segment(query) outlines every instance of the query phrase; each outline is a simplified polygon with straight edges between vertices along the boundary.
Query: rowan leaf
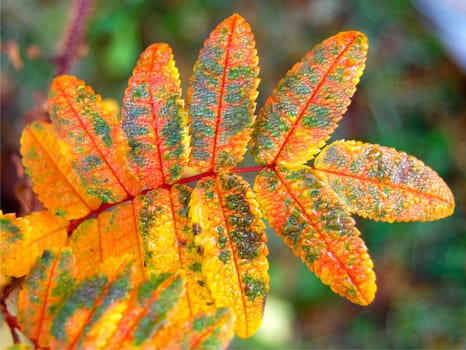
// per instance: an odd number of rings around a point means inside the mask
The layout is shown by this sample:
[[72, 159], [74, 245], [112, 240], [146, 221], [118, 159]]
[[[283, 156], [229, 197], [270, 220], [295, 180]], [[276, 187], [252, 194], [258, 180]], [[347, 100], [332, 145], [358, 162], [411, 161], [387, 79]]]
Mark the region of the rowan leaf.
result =
[[277, 233], [300, 259], [326, 284], [335, 292], [358, 304], [367, 305], [374, 299], [376, 288], [372, 262], [368, 254], [367, 249], [353, 220], [342, 202], [325, 183], [321, 181], [312, 169], [306, 166], [298, 166], [291, 168], [280, 167], [274, 170], [270, 169], [262, 170], [256, 178], [254, 188], [267, 220]]
[[38, 211], [24, 217], [17, 218], [12, 214], [0, 215], [0, 230], [1, 270], [2, 274], [9, 276], [20, 277], [27, 274], [38, 258], [44, 250], [58, 249], [65, 245], [67, 237], [67, 231], [68, 221], [62, 218], [55, 216], [47, 211]]
[[269, 288], [268, 263], [266, 257], [268, 253], [266, 245], [265, 227], [261, 219], [262, 215], [248, 183], [238, 176], [233, 174], [223, 173], [215, 177], [207, 177], [198, 182], [191, 196], [190, 209], [196, 237], [196, 241], [200, 246], [200, 252], [203, 257], [202, 268], [217, 308], [231, 307], [236, 316], [236, 322], [235, 331], [238, 336], [245, 338], [251, 336], [261, 324], [264, 304]]
[[[71, 158], [62, 154], [55, 134], [52, 125], [48, 123], [36, 121], [27, 125], [23, 131], [21, 142], [21, 152], [24, 166], [34, 185], [34, 192], [38, 194], [39, 198], [43, 204], [57, 216], [61, 216], [69, 220], [83, 217], [93, 210], [97, 209], [101, 202], [96, 198], [91, 196], [86, 192], [86, 188], [82, 186], [80, 181], [72, 168]], [[55, 187], [55, 191], [50, 190]]]
[[452, 214], [454, 209], [454, 198], [449, 188], [436, 172], [414, 157], [389, 147], [352, 141], [337, 141], [326, 147], [315, 160], [315, 167], [329, 185], [344, 201], [350, 210], [358, 215], [371, 219], [391, 222], [396, 221], [425, 221], [441, 219]]
[[191, 140], [191, 152], [189, 165], [202, 172], [235, 167], [242, 160], [251, 133], [254, 120], [255, 100], [258, 94], [256, 89], [259, 83], [258, 74], [259, 70], [254, 38], [249, 25], [241, 16], [234, 14], [219, 24], [206, 41], [193, 70], [187, 95], [187, 103]]
[[119, 120], [114, 111], [104, 107], [101, 97], [95, 94], [93, 90], [82, 81], [72, 76], [65, 75], [54, 78], [49, 93], [49, 112], [58, 137], [63, 141], [60, 145], [63, 149], [63, 154], [70, 155], [73, 159], [72, 164], [88, 193], [100, 199], [104, 203], [112, 203], [120, 201], [131, 195], [137, 195], [143, 186], [128, 169], [126, 156], [129, 151], [128, 145], [119, 126]]
[[[71, 349], [82, 348], [89, 332], [101, 318], [105, 312], [114, 308], [118, 303], [127, 299], [129, 291], [134, 287], [134, 281], [128, 257], [120, 259], [108, 259], [104, 264], [100, 265], [96, 273], [79, 282], [71, 291], [61, 306], [56, 312], [52, 323], [50, 343], [51, 348], [61, 348]], [[108, 327], [116, 321], [108, 318], [104, 320]], [[98, 344], [93, 344], [92, 348], [96, 348]]]
[[22, 289], [19, 294], [18, 305], [18, 322], [21, 327], [22, 332], [38, 347], [43, 348], [49, 347], [50, 330], [53, 318], [56, 311], [73, 287], [75, 283], [76, 271], [75, 262], [70, 248], [64, 248], [58, 252], [45, 251], [42, 256], [36, 262], [26, 279]]
[[189, 139], [187, 135], [186, 116], [184, 109], [184, 102], [181, 98], [181, 91], [178, 71], [175, 66], [171, 49], [167, 44], [158, 43], [150, 46], [141, 54], [128, 85], [123, 102], [122, 119], [122, 127], [128, 140], [130, 151], [128, 158], [130, 167], [144, 184], [149, 187], [154, 188], [164, 183], [172, 183], [180, 178], [183, 167], [187, 164]]
[[364, 68], [367, 49], [367, 39], [364, 34], [354, 31], [340, 33], [327, 39], [304, 56], [302, 60], [293, 67], [279, 83], [277, 87], [261, 109], [254, 128], [251, 149], [256, 161], [261, 164], [270, 164], [279, 163], [291, 165], [303, 164], [313, 158], [322, 146], [323, 147], [345, 112]]

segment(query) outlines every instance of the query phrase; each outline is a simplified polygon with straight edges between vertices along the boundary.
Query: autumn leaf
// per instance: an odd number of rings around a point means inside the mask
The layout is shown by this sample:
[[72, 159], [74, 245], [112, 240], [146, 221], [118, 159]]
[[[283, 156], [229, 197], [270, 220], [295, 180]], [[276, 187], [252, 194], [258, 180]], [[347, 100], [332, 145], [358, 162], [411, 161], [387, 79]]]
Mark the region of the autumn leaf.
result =
[[55, 216], [47, 211], [38, 211], [24, 217], [17, 218], [12, 214], [0, 215], [0, 235], [1, 265], [1, 273], [8, 276], [20, 277], [27, 274], [30, 268], [34, 265], [36, 258], [40, 256], [44, 250], [59, 249], [65, 245], [67, 238], [67, 231], [68, 221], [62, 218]]
[[[34, 122], [27, 125], [23, 131], [21, 142], [21, 150], [23, 163], [34, 185], [34, 192], [38, 194], [39, 198], [44, 205], [57, 216], [61, 216], [69, 220], [82, 217], [99, 207], [101, 203], [98, 199], [89, 195], [81, 183], [73, 168], [69, 157], [61, 153], [58, 141], [51, 124], [43, 122]], [[51, 188], [60, 189], [52, 192]]]
[[200, 250], [203, 257], [202, 267], [217, 308], [231, 307], [236, 316], [236, 334], [243, 338], [251, 336], [261, 324], [265, 298], [269, 289], [268, 262], [266, 258], [268, 251], [266, 244], [265, 227], [261, 219], [262, 215], [258, 209], [258, 205], [248, 184], [241, 178], [233, 174], [224, 173], [215, 177], [207, 177], [198, 182], [192, 194], [190, 209], [196, 237], [196, 241], [200, 246]]
[[376, 220], [392, 222], [397, 221], [422, 221], [437, 220], [453, 214], [454, 198], [449, 188], [436, 172], [414, 157], [398, 151], [392, 148], [352, 141], [337, 141], [326, 147], [315, 160], [315, 168], [335, 192], [340, 196], [351, 211], [361, 216]]
[[24, 334], [30, 338], [38, 347], [43, 348], [49, 347], [50, 329], [54, 315], [56, 311], [73, 287], [75, 283], [76, 273], [76, 268], [74, 258], [69, 248], [65, 248], [56, 253], [45, 251], [41, 258], [39, 258], [26, 279], [24, 286], [19, 295], [18, 304], [18, 321]]
[[304, 166], [300, 166], [292, 168], [281, 167], [275, 170], [268, 169], [260, 172], [256, 178], [254, 188], [267, 220], [277, 233], [301, 260], [326, 284], [335, 292], [358, 304], [367, 305], [374, 299], [376, 288], [372, 262], [368, 254], [367, 249], [353, 220], [341, 201], [315, 174], [311, 168]]
[[127, 138], [130, 149], [128, 158], [131, 169], [146, 186], [154, 188], [166, 183], [172, 183], [179, 179], [183, 168], [187, 164], [189, 140], [187, 134], [186, 117], [184, 107], [184, 102], [181, 98], [181, 91], [178, 71], [175, 66], [171, 50], [168, 45], [160, 43], [151, 45], [142, 53], [129, 81], [123, 102], [122, 127]]
[[90, 194], [100, 199], [104, 203], [112, 203], [117, 202], [131, 195], [137, 195], [143, 186], [128, 169], [126, 156], [129, 152], [128, 145], [119, 126], [119, 121], [113, 110], [105, 109], [100, 96], [95, 94], [93, 90], [82, 81], [72, 76], [62, 75], [53, 80], [49, 94], [49, 112], [57, 135], [61, 141], [62, 153], [72, 155], [72, 165], [78, 174], [82, 184]]
[[188, 91], [187, 102], [191, 140], [191, 152], [189, 165], [201, 172], [223, 169], [233, 168], [242, 160], [251, 133], [254, 120], [255, 100], [258, 94], [256, 89], [259, 83], [258, 74], [259, 70], [254, 38], [249, 25], [241, 16], [235, 14], [220, 23], [205, 42], [194, 67]]
[[312, 159], [329, 138], [348, 106], [364, 68], [367, 49], [367, 39], [362, 33], [354, 31], [340, 33], [326, 40], [312, 50], [286, 74], [260, 111], [254, 130], [251, 149], [256, 161], [261, 164], [268, 164], [281, 163], [291, 165], [298, 165]]

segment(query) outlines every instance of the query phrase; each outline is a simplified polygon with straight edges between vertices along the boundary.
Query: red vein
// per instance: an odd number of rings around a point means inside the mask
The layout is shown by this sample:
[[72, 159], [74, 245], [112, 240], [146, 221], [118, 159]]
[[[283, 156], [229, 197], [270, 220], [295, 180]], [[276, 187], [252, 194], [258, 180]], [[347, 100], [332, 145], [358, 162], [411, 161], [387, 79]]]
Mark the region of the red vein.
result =
[[[66, 176], [60, 169], [53, 159], [48, 151], [42, 144], [36, 136], [30, 129], [25, 129], [30, 132], [30, 134], [36, 143], [40, 145], [45, 155], [49, 160], [49, 164], [50, 162], [56, 168], [58, 173], [62, 176], [64, 180], [71, 188], [81, 201], [88, 209], [90, 211], [92, 210], [87, 203], [81, 196], [79, 192], [68, 179]], [[63, 157], [65, 157], [64, 154]]]
[[[82, 324], [81, 327], [75, 337], [71, 342], [68, 347], [70, 349], [76, 349], [77, 343], [82, 336], [86, 336], [84, 332], [87, 325], [88, 326], [96, 310], [101, 304], [107, 293], [110, 288], [117, 279], [119, 277], [119, 273], [124, 265], [128, 262], [124, 259], [119, 266], [115, 271], [111, 279], [109, 277], [109, 280], [103, 289], [98, 297], [93, 304], [91, 309], [88, 312], [88, 314], [85, 320]], [[116, 300], [113, 301], [116, 302]]]
[[80, 115], [75, 109], [72, 102], [71, 103], [70, 97], [66, 92], [65, 88], [62, 85], [60, 81], [56, 81], [58, 86], [61, 91], [61, 96], [64, 97], [69, 107], [75, 116], [82, 129], [89, 138], [94, 145], [94, 148], [103, 160], [121, 187], [126, 193], [127, 195], [131, 195], [127, 189], [121, 181], [119, 177], [116, 173], [112, 166], [101, 151], [93, 137], [93, 135], [87, 130], [86, 126], [82, 120], [81, 121]]
[[[166, 290], [172, 282], [179, 277], [176, 275], [171, 275], [158, 286], [155, 292], [151, 297], [149, 301], [145, 304], [144, 308], [140, 309], [138, 315], [134, 319], [131, 325], [124, 327], [125, 331], [120, 335], [118, 340], [120, 346], [128, 336], [139, 324], [138, 322], [147, 314], [147, 312], [154, 302], [156, 302], [162, 292]], [[136, 297], [137, 293], [136, 294], [137, 289], [133, 289], [133, 301]], [[108, 339], [113, 339], [115, 334], [117, 330], [122, 328], [117, 327], [113, 333], [111, 338]], [[128, 322], [127, 318], [122, 318], [119, 323], [122, 321]], [[128, 308], [132, 307], [129, 304]], [[134, 309], [134, 307], [131, 308]]]
[[225, 91], [227, 70], [229, 66], [230, 56], [231, 43], [234, 32], [233, 31], [236, 24], [237, 17], [235, 16], [231, 24], [230, 31], [227, 42], [226, 46], [226, 50], [224, 64], [224, 68], [221, 82], [217, 113], [217, 116], [215, 130], [215, 136], [213, 146], [211, 166], [210, 168], [212, 171], [215, 167], [216, 153], [219, 133], [221, 114], [224, 108], [223, 104], [223, 100]]
[[[149, 102], [151, 108], [152, 116], [154, 131], [155, 143], [157, 147], [157, 156], [162, 177], [162, 182], [165, 182], [165, 178], [164, 169], [160, 146], [162, 142], [159, 137], [159, 127], [158, 123], [160, 118], [156, 118], [157, 114], [156, 106], [152, 97], [152, 91], [151, 90], [149, 94], [150, 97]], [[149, 76], [149, 88], [152, 90], [152, 86], [156, 85], [154, 82], [157, 75], [151, 74], [154, 72], [155, 62], [155, 56], [152, 51], [151, 58], [151, 62]]]
[[190, 344], [190, 348], [193, 349], [197, 349], [200, 345], [201, 343], [207, 339], [209, 335], [214, 332], [216, 327], [225, 323], [229, 316], [228, 312], [226, 312], [223, 316], [219, 318], [212, 324], [208, 327], [196, 337], [193, 337], [193, 339]]
[[332, 243], [327, 240], [325, 236], [319, 228], [314, 222], [312, 217], [309, 215], [304, 207], [299, 201], [287, 184], [284, 179], [279, 173], [278, 171], [274, 170], [275, 173], [293, 200], [299, 208], [302, 214], [308, 218], [309, 222], [317, 233], [326, 246], [327, 251], [331, 253], [335, 258], [338, 262], [341, 268], [343, 268], [351, 282], [357, 290], [361, 298], [368, 304], [369, 302], [361, 291], [358, 284], [355, 282], [353, 277], [348, 269], [345, 264], [341, 261], [339, 257], [332, 248]]
[[417, 195], [426, 197], [435, 200], [447, 203], [449, 203], [449, 200], [435, 195], [423, 192], [413, 188], [401, 185], [394, 184], [389, 182], [387, 183], [356, 175], [326, 169], [314, 168], [314, 170], [325, 173], [333, 174], [342, 177], [347, 177], [352, 178], [358, 180], [362, 182], [366, 182], [374, 184], [378, 186], [382, 185], [393, 188], [398, 190], [403, 191], [409, 192]]
[[38, 326], [36, 334], [37, 338], [35, 342], [39, 347], [40, 336], [42, 332], [42, 328], [44, 324], [45, 314], [48, 304], [52, 282], [54, 275], [62, 249], [60, 249], [57, 253], [50, 271], [46, 289], [45, 296], [43, 302], [42, 307], [40, 310], [39, 316], [37, 320], [37, 324]]
[[339, 60], [347, 51], [356, 39], [356, 35], [342, 50], [340, 54], [338, 55], [330, 66], [325, 73], [319, 83], [314, 90], [312, 94], [300, 112], [294, 123], [288, 132], [283, 142], [271, 163], [275, 164], [288, 140], [292, 135], [294, 130], [294, 126], [298, 124], [303, 117], [310, 104], [313, 102], [314, 98], [319, 92], [320, 89], [326, 80], [331, 71], [332, 71], [339, 61]]
[[220, 210], [223, 221], [227, 229], [227, 235], [232, 252], [232, 258], [235, 268], [236, 276], [237, 274], [238, 283], [241, 295], [241, 299], [244, 312], [244, 319], [246, 331], [246, 335], [248, 332], [248, 327], [247, 308], [245, 300], [244, 289], [240, 274], [239, 265], [238, 266], [236, 246], [233, 242], [230, 234], [231, 230], [226, 219], [223, 209], [225, 207], [223, 203], [223, 199], [222, 195], [221, 188], [218, 181], [217, 175], [214, 180], [215, 181], [216, 189], [219, 198]]

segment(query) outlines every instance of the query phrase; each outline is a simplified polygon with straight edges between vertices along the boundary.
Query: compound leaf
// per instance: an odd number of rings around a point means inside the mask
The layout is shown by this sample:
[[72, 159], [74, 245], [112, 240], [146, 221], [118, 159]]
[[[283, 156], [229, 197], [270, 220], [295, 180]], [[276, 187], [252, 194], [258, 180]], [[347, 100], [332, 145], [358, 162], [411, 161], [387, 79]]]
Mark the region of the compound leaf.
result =
[[58, 253], [47, 251], [38, 259], [26, 279], [22, 289], [19, 294], [18, 305], [18, 322], [21, 327], [22, 332], [40, 348], [44, 348], [49, 347], [50, 329], [55, 312], [75, 284], [76, 271], [75, 262], [70, 248], [64, 248]]
[[129, 151], [127, 143], [119, 126], [119, 121], [114, 110], [105, 108], [99, 95], [95, 94], [93, 90], [82, 81], [72, 76], [64, 75], [54, 79], [49, 92], [49, 112], [58, 137], [64, 142], [60, 144], [63, 148], [62, 152], [73, 157], [73, 166], [78, 174], [83, 185], [89, 193], [106, 203], [112, 203], [120, 201], [131, 195], [137, 195], [143, 186], [128, 169], [126, 156]]
[[181, 91], [178, 71], [175, 66], [171, 49], [167, 44], [158, 43], [150, 46], [141, 54], [128, 85], [123, 102], [122, 119], [122, 127], [128, 140], [130, 151], [128, 158], [131, 169], [146, 186], [154, 188], [164, 183], [171, 183], [179, 179], [183, 168], [186, 164], [188, 159], [188, 146], [189, 140], [187, 135], [186, 116], [184, 109], [184, 102], [181, 98]]
[[326, 284], [335, 292], [358, 304], [367, 305], [373, 300], [376, 288], [372, 262], [368, 254], [367, 249], [353, 220], [341, 200], [315, 174], [311, 168], [304, 166], [300, 166], [292, 168], [281, 167], [276, 170], [266, 169], [261, 171], [256, 178], [254, 188], [267, 220], [277, 233], [301, 260]]
[[452, 214], [454, 207], [454, 198], [449, 188], [436, 172], [417, 159], [403, 152], [399, 152], [392, 148], [352, 141], [337, 141], [324, 149], [315, 160], [315, 167], [329, 185], [344, 201], [351, 211], [361, 216], [371, 219], [391, 222], [396, 221], [424, 221], [441, 219]]
[[246, 150], [254, 120], [255, 100], [257, 96], [258, 77], [258, 59], [255, 48], [255, 42], [249, 24], [240, 16], [236, 14], [221, 22], [205, 42], [193, 71], [187, 96], [187, 103], [189, 118], [191, 141], [191, 152], [189, 165], [202, 172], [231, 168], [241, 161]]
[[367, 38], [361, 33], [354, 31], [340, 33], [327, 39], [311, 51], [285, 75], [260, 111], [254, 129], [251, 149], [256, 161], [262, 164], [281, 163], [291, 165], [303, 164], [312, 158], [326, 142], [345, 112], [364, 68], [367, 49]]
[[218, 308], [231, 307], [236, 316], [236, 324], [235, 331], [238, 336], [245, 338], [251, 336], [261, 324], [264, 304], [269, 287], [268, 265], [265, 229], [257, 203], [247, 182], [235, 174], [222, 173], [215, 177], [207, 177], [198, 182], [192, 194], [190, 205], [190, 210], [196, 236], [196, 241], [200, 246], [200, 252], [203, 257], [202, 268], [213, 297]]
[[[100, 201], [96, 198], [89, 195], [72, 168], [71, 159], [61, 153], [59, 145], [51, 124], [37, 121], [27, 125], [23, 131], [21, 142], [21, 152], [24, 166], [34, 185], [34, 192], [38, 194], [39, 198], [44, 205], [56, 215], [61, 216], [69, 220], [83, 217], [91, 211], [99, 207]], [[51, 192], [51, 188], [57, 189]]]

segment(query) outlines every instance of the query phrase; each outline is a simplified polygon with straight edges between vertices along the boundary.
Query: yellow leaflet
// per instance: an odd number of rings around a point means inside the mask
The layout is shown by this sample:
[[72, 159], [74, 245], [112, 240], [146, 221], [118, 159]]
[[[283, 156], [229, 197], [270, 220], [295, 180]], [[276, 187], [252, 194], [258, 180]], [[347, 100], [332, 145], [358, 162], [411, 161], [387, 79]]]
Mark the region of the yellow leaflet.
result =
[[253, 335], [261, 323], [265, 298], [269, 290], [268, 262], [266, 258], [268, 251], [266, 245], [265, 227], [262, 221], [258, 205], [248, 184], [238, 176], [231, 174], [219, 174], [218, 177], [210, 177], [202, 179], [196, 186], [193, 192], [190, 205], [192, 219], [196, 235], [196, 241], [200, 246], [200, 252], [203, 257], [202, 265], [203, 271], [217, 307], [230, 307], [236, 315], [236, 322], [235, 331], [238, 336], [245, 338]]

